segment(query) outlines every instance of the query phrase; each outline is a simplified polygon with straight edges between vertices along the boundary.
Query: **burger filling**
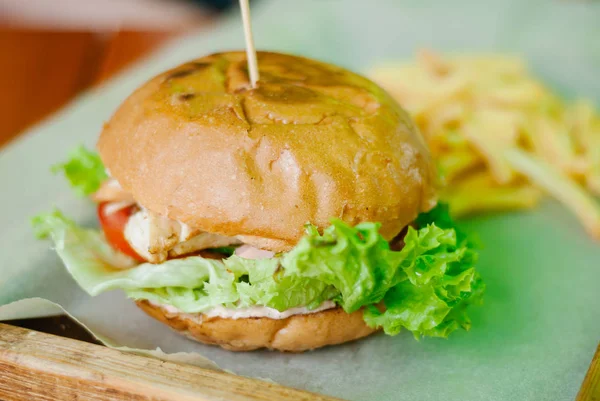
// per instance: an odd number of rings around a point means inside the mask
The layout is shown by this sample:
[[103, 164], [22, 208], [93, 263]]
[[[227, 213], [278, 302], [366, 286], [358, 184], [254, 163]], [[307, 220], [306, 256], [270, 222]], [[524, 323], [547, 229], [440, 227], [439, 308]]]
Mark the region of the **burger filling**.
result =
[[[106, 217], [119, 213], [125, 213], [126, 222], [123, 231], [124, 239], [138, 257], [148, 262], [157, 264], [162, 263], [168, 259], [184, 256], [208, 249], [215, 249], [242, 245], [240, 238], [205, 232], [195, 229], [184, 223], [164, 217], [138, 205], [129, 194], [125, 192], [115, 179], [106, 180], [92, 198], [102, 205], [99, 213]], [[244, 245], [234, 251], [238, 256], [250, 259], [260, 259], [274, 257], [273, 252], [256, 248], [249, 245]], [[102, 226], [106, 232], [107, 218], [101, 218]]]
[[380, 235], [378, 222], [363, 222], [353, 227], [338, 219], [332, 219], [330, 227], [320, 228], [307, 223], [304, 236], [290, 251], [277, 254], [242, 243], [243, 236], [230, 237], [201, 231], [151, 212], [140, 206], [113, 181], [109, 181], [98, 156], [79, 148], [71, 161], [59, 166], [80, 194], [91, 195], [99, 203], [98, 215], [103, 231], [81, 228], [58, 211], [38, 216], [33, 221], [39, 237], [50, 236], [67, 269], [82, 288], [92, 295], [119, 288], [132, 298], [158, 304], [169, 313], [194, 315], [198, 318], [219, 316], [230, 318], [265, 317], [281, 319], [300, 313], [312, 313], [337, 306], [349, 314], [361, 310], [366, 323], [393, 335], [406, 328], [416, 336], [445, 336], [459, 328], [469, 329], [470, 321], [466, 313], [468, 305], [480, 303], [484, 286], [475, 268], [477, 257], [474, 242], [454, 225], [445, 205], [440, 204], [430, 211], [422, 214], [394, 240], [389, 242]]
[[315, 313], [335, 308], [336, 304], [332, 301], [328, 300], [312, 310], [305, 307], [295, 307], [282, 311], [273, 308], [262, 306], [256, 306], [236, 308], [229, 308], [219, 305], [205, 311], [201, 314], [187, 314], [172, 306], [168, 305], [153, 304], [163, 309], [167, 316], [183, 315], [192, 320], [201, 321], [205, 318], [212, 318], [217, 317], [231, 319], [253, 318], [262, 317], [279, 320], [288, 318], [295, 315], [299, 315]]
[[124, 237], [135, 252], [150, 263], [161, 263], [170, 258], [174, 258], [206, 249], [224, 247], [232, 245], [239, 245], [240, 241], [234, 237], [229, 237], [193, 229], [183, 223], [178, 222], [159, 215], [146, 209], [142, 208], [130, 216], [124, 228]]

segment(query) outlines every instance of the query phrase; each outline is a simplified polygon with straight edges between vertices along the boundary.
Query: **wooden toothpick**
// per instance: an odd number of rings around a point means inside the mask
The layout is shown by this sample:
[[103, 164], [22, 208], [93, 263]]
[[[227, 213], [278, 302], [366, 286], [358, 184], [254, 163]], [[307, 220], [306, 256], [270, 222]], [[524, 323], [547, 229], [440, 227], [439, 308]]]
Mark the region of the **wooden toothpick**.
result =
[[244, 28], [247, 58], [250, 81], [252, 88], [255, 88], [259, 77], [256, 52], [252, 32], [250, 15], [249, 4], [249, 0], [239, 0], [241, 9]]

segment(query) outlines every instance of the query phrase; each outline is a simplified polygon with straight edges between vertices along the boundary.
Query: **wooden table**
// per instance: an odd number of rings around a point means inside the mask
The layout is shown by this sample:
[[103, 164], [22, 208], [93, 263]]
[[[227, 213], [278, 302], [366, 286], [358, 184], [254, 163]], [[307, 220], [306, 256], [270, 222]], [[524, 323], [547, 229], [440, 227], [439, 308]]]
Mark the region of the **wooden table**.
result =
[[62, 106], [84, 90], [110, 77], [125, 67], [159, 47], [167, 41], [182, 34], [176, 31], [131, 31], [107, 32], [58, 31], [0, 26], [0, 52], [2, 59], [0, 66], [0, 87], [3, 91], [0, 100], [0, 147], [8, 142], [32, 124], [37, 122]]

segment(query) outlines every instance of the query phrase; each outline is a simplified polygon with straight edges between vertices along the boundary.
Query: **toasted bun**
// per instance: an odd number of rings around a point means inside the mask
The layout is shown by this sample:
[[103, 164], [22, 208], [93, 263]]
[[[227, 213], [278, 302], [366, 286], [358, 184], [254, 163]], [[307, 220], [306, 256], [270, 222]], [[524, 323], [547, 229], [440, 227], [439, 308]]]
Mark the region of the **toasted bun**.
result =
[[249, 88], [245, 54], [241, 52], [215, 54], [195, 60], [155, 77], [136, 91], [125, 101], [106, 125], [99, 139], [98, 148], [103, 161], [113, 177], [145, 208], [208, 232], [245, 236], [244, 241], [270, 250], [283, 251], [294, 246], [303, 234], [303, 226], [307, 221], [322, 228], [328, 226], [333, 216], [352, 224], [368, 220], [382, 223], [381, 233], [389, 240], [422, 211], [428, 210], [435, 204], [434, 169], [425, 145], [406, 112], [377, 85], [365, 78], [339, 67], [295, 56], [263, 52], [258, 53], [260, 80], [256, 89]]
[[377, 331], [365, 325], [361, 310], [348, 315], [340, 308], [329, 309], [315, 313], [303, 315], [294, 315], [285, 319], [253, 318], [232, 319], [215, 317], [207, 318], [202, 315], [190, 315], [169, 313], [159, 306], [143, 301], [137, 301], [137, 305], [148, 314], [190, 338], [207, 344], [218, 345], [226, 349], [236, 351], [247, 351], [263, 348], [282, 351], [300, 352], [330, 345], [343, 343], [364, 337]]

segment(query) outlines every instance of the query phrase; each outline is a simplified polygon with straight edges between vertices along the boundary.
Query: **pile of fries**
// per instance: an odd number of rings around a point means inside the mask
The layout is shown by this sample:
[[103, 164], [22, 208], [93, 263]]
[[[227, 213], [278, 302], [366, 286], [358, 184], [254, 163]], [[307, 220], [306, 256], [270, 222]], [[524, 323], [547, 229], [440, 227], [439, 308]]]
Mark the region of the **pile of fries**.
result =
[[410, 112], [427, 141], [436, 160], [445, 185], [442, 197], [449, 202], [454, 213], [459, 216], [472, 213], [535, 207], [545, 192], [559, 200], [577, 216], [590, 235], [600, 240], [600, 205], [594, 196], [600, 196], [600, 116], [596, 113], [592, 104], [586, 101], [566, 103], [530, 75], [522, 59], [501, 55], [442, 57], [431, 52], [424, 51], [418, 54], [416, 62], [401, 64], [387, 64], [372, 69], [368, 75], [383, 87]]

